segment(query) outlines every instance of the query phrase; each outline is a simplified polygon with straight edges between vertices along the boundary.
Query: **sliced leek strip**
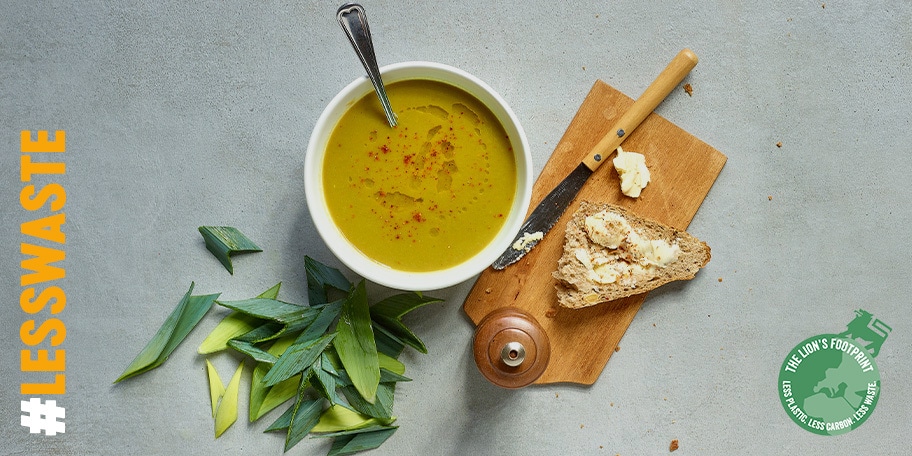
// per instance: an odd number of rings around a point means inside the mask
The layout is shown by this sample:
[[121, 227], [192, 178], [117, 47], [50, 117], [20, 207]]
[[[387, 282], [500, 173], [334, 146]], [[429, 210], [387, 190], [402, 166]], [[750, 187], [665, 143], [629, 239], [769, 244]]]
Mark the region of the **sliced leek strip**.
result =
[[206, 360], [210, 391], [210, 395], [212, 408], [212, 417], [215, 418], [219, 402], [225, 393], [225, 386], [211, 362], [208, 359]]
[[243, 371], [244, 363], [241, 362], [228, 384], [217, 407], [215, 419], [215, 437], [217, 438], [223, 434], [237, 419], [238, 413], [238, 400], [240, 379]]
[[230, 255], [244, 253], [261, 252], [261, 249], [236, 228], [228, 226], [200, 226], [199, 231], [203, 237], [207, 248], [223, 265], [233, 276], [233, 268]]

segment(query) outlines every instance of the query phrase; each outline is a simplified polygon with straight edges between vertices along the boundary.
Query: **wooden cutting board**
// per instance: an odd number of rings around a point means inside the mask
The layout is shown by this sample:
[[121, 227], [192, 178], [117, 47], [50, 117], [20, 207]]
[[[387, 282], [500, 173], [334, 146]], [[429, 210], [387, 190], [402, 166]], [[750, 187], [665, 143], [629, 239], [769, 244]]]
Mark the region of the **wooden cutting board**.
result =
[[[728, 159], [725, 155], [653, 112], [622, 144], [624, 150], [644, 153], [652, 179], [639, 198], [633, 199], [622, 195], [617, 174], [610, 164], [602, 167], [591, 176], [575, 200], [544, 239], [522, 259], [500, 271], [489, 268], [480, 275], [464, 304], [464, 311], [477, 326], [486, 315], [499, 308], [516, 306], [536, 319], [550, 340], [550, 360], [544, 372], [534, 383], [539, 384], [566, 382], [590, 385], [595, 382], [645, 299], [645, 294], [581, 309], [568, 309], [558, 306], [552, 274], [562, 253], [565, 226], [581, 200], [615, 203], [626, 207], [640, 215], [654, 219], [680, 229], [686, 229]], [[585, 155], [611, 128], [615, 120], [633, 104], [633, 100], [602, 81], [597, 80], [534, 184], [530, 210], [577, 166]], [[676, 96], [686, 96], [682, 89]]]

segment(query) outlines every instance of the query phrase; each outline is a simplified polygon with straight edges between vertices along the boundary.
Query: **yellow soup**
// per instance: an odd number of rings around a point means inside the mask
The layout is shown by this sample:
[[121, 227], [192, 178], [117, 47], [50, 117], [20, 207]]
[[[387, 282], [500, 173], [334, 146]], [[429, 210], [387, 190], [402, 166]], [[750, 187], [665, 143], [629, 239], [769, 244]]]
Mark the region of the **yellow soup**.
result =
[[454, 86], [432, 80], [409, 80], [389, 84], [386, 89], [399, 121], [396, 128], [389, 127], [373, 92], [354, 103], [341, 119], [330, 137], [323, 164], [323, 182], [325, 197], [332, 218], [349, 241], [370, 258], [398, 270], [419, 272], [445, 269], [465, 261], [483, 249], [494, 237], [503, 224], [512, 204], [516, 186], [516, 165], [509, 137], [493, 113], [473, 96]]

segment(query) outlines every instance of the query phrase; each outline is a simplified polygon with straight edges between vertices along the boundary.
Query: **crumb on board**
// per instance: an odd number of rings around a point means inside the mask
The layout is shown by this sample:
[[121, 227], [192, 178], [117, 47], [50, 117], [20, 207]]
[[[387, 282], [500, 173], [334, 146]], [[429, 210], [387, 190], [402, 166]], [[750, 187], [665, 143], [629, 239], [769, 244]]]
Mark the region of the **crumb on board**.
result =
[[673, 439], [670, 444], [669, 447], [669, 452], [673, 452], [679, 448], [679, 443], [678, 439]]
[[620, 346], [616, 345], [614, 349], [615, 352], [619, 352], [620, 350]]
[[546, 311], [545, 316], [548, 318], [555, 318], [558, 312], [556, 309], [553, 308]]
[[488, 294], [489, 294], [493, 291], [492, 288], [489, 287], [485, 289], [485, 293]]
[[687, 83], [683, 86], [684, 91], [690, 96], [692, 96], [693, 90], [691, 84]]

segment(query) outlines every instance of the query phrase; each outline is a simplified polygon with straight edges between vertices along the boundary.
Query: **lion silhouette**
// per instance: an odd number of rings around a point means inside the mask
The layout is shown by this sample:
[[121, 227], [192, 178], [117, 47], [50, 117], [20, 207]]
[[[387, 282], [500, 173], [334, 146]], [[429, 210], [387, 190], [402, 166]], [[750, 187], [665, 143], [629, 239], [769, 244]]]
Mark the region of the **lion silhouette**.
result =
[[876, 357], [882, 345], [892, 330], [891, 328], [880, 320], [874, 318], [872, 314], [862, 309], [859, 309], [854, 311], [856, 316], [847, 326], [847, 330], [839, 334], [839, 336], [856, 341], [868, 351], [872, 356]]

